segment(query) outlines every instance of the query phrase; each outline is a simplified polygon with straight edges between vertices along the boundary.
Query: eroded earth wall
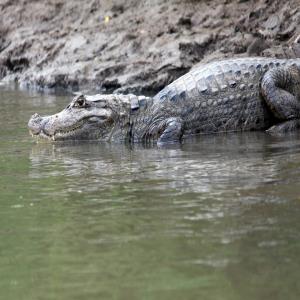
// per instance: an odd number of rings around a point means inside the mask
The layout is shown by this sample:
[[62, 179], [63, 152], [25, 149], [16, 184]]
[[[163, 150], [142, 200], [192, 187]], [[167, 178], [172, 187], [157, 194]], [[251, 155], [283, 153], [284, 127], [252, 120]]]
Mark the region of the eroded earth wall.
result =
[[300, 0], [283, 1], [261, 0], [212, 1], [154, 0], [113, 0], [109, 1], [53, 0], [44, 1], [32, 0], [0, 0], [0, 80], [5, 81], [17, 81], [23, 86], [43, 88], [65, 88], [73, 90], [92, 88], [98, 91], [146, 93], [154, 93], [184, 73], [197, 64], [224, 57], [241, 56], [257, 56], [300, 57]]

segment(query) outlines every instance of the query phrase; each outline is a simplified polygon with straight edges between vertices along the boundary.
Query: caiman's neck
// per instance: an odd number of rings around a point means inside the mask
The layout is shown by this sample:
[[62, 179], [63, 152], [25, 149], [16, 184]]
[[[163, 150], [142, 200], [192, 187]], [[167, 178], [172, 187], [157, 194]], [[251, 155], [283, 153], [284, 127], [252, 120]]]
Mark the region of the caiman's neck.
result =
[[122, 140], [135, 141], [142, 140], [144, 135], [147, 130], [152, 114], [154, 110], [154, 104], [153, 98], [144, 96], [138, 96], [130, 94], [131, 95], [119, 95], [120, 102], [119, 103], [119, 111], [115, 114], [118, 119], [115, 127], [113, 128], [109, 139], [116, 140]]
[[118, 114], [118, 120], [116, 125], [113, 129], [109, 139], [116, 140], [123, 140], [139, 142], [142, 141], [156, 141], [165, 128], [168, 118], [173, 117], [178, 117], [175, 113], [179, 114], [183, 110], [181, 109], [174, 110], [174, 104], [170, 101], [161, 101], [158, 99], [144, 96], [126, 95], [122, 95], [123, 99], [118, 105], [122, 105]]
[[129, 116], [129, 125], [128, 136], [129, 140], [134, 141], [139, 141], [143, 140], [147, 132], [152, 120], [155, 107], [153, 99], [149, 97], [139, 96], [131, 99], [131, 106]]
[[142, 99], [141, 103], [137, 104], [137, 102], [132, 102], [131, 111], [130, 111], [128, 136], [129, 140], [137, 142], [142, 141], [153, 141], [158, 139], [160, 132], [163, 128], [166, 120], [170, 113], [168, 105], [162, 106], [160, 101], [157, 101], [152, 98], [143, 97], [147, 99]]

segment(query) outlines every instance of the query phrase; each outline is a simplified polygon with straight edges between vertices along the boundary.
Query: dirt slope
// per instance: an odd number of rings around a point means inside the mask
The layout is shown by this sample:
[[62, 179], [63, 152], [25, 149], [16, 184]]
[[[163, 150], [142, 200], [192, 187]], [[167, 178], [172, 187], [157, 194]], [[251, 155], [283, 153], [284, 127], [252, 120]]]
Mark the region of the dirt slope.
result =
[[300, 0], [283, 1], [261, 0], [212, 1], [152, 0], [103, 0], [84, 1], [78, 0], [0, 0], [0, 78], [5, 81], [16, 80], [23, 86], [47, 88], [67, 88], [73, 90], [91, 88], [101, 91], [110, 91], [144, 93], [157, 91], [198, 63], [222, 57], [258, 55], [285, 57], [300, 57]]

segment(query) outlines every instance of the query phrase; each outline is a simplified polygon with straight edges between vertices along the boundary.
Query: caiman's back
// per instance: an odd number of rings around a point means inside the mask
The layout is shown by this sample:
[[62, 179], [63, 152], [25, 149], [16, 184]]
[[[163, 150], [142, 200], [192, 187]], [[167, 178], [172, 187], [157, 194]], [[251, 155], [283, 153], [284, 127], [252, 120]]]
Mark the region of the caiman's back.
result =
[[164, 105], [172, 106], [177, 113], [183, 120], [185, 130], [184, 135], [200, 133], [247, 130], [259, 130], [268, 128], [273, 121], [273, 117], [264, 100], [261, 95], [260, 86], [261, 80], [263, 76], [268, 70], [282, 66], [296, 65], [300, 67], [300, 59], [285, 60], [270, 58], [239, 58], [229, 60], [219, 61], [200, 66], [192, 70], [166, 87], [155, 96], [155, 101]]

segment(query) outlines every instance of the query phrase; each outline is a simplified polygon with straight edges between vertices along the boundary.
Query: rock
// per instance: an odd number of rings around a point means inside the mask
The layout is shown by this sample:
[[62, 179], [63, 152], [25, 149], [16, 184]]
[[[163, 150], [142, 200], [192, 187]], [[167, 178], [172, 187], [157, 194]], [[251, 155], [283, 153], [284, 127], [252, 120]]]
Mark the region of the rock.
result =
[[252, 42], [250, 44], [247, 49], [247, 54], [250, 56], [257, 56], [261, 55], [262, 51], [263, 51], [268, 48], [268, 44], [266, 43], [265, 39], [260, 38], [262, 37], [256, 37], [258, 38], [254, 38]]
[[192, 25], [192, 23], [191, 18], [187, 17], [180, 17], [177, 23], [178, 26], [183, 26], [187, 28], [188, 29], [190, 29]]
[[179, 44], [180, 58], [183, 63], [184, 66], [191, 66], [196, 63], [200, 61], [204, 56], [209, 46], [213, 39], [211, 35], [203, 35], [200, 40], [189, 42], [191, 41], [179, 42]]

